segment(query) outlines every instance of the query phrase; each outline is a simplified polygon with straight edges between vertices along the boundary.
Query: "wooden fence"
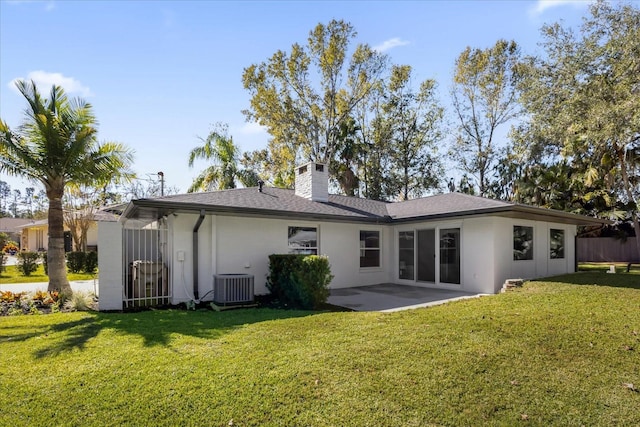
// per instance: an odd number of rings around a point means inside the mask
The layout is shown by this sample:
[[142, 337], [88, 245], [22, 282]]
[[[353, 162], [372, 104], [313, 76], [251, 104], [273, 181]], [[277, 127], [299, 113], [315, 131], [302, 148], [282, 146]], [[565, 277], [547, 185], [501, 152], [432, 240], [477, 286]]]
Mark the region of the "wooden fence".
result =
[[596, 238], [577, 238], [577, 254], [578, 262], [640, 262], [640, 257], [636, 245], [636, 241], [635, 237], [630, 237], [625, 241], [609, 237], [600, 237]]

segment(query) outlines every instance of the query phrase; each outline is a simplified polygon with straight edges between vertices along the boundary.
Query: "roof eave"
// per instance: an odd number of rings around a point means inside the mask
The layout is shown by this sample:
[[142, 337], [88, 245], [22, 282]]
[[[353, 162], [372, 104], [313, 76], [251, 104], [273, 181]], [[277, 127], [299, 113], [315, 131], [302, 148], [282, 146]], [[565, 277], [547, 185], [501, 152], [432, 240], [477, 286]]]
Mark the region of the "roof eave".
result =
[[[443, 219], [450, 219], [486, 215], [500, 216], [524, 219], [548, 221], [552, 218], [556, 222], [579, 225], [614, 224], [610, 220], [588, 217], [571, 213], [517, 204], [510, 204], [506, 206], [473, 209], [462, 211], [433, 214], [399, 218], [384, 216], [358, 217], [307, 212], [284, 211], [278, 210], [203, 204], [199, 203], [169, 202], [165, 200], [145, 199], [139, 199], [130, 201], [120, 218], [121, 223], [131, 218], [145, 218], [155, 220], [168, 214], [183, 212], [199, 212], [203, 210], [208, 214], [239, 215], [254, 217], [292, 218], [323, 221], [321, 220], [358, 223], [404, 223]], [[140, 215], [140, 211], [147, 211], [147, 215]]]
[[[401, 218], [392, 218], [393, 223], [403, 223], [443, 219], [450, 219], [486, 215], [501, 216], [535, 220], [548, 220], [551, 218], [558, 220], [558, 222], [578, 225], [609, 224], [614, 224], [610, 220], [588, 217], [571, 213], [515, 204], [514, 205], [499, 207], [474, 209], [465, 211], [452, 212]], [[509, 215], [514, 213], [523, 215]]]
[[[343, 215], [337, 215], [306, 212], [285, 211], [265, 209], [191, 203], [159, 201], [149, 199], [139, 199], [131, 201], [121, 216], [121, 221], [128, 219], [145, 217], [151, 219], [157, 219], [163, 216], [175, 213], [186, 212], [199, 212], [203, 210], [208, 214], [237, 215], [241, 215], [250, 217], [295, 218], [310, 220], [325, 220], [343, 222], [388, 223], [392, 220], [388, 217], [355, 217]], [[155, 216], [143, 216], [139, 215], [140, 210], [154, 210]]]

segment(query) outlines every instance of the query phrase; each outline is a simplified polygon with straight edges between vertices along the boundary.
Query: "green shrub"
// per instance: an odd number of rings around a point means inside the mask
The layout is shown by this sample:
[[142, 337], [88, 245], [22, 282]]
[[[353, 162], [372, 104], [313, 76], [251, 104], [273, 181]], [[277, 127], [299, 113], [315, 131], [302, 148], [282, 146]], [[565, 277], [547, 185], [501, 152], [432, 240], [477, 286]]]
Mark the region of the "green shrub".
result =
[[45, 276], [46, 274], [48, 277], [48, 254], [45, 250], [44, 252], [40, 252], [40, 256], [42, 260]]
[[39, 254], [36, 252], [26, 252], [20, 252], [17, 254], [18, 260], [17, 264], [19, 269], [24, 276], [29, 276], [37, 270], [38, 266], [37, 262], [39, 258]]
[[79, 252], [69, 252], [66, 254], [67, 260], [67, 266], [70, 272], [74, 273], [78, 273], [83, 270], [85, 265], [86, 253], [78, 251]]
[[92, 274], [96, 272], [98, 265], [98, 256], [97, 252], [93, 251], [86, 253], [85, 261], [83, 269], [84, 272], [88, 274]]
[[287, 298], [288, 289], [292, 287], [291, 278], [291, 273], [301, 265], [302, 259], [307, 255], [298, 255], [292, 254], [284, 255], [274, 254], [269, 256], [269, 272], [267, 279], [266, 287], [275, 298], [281, 301], [285, 302]]
[[0, 248], [4, 248], [4, 247], [7, 243], [9, 241], [9, 237], [7, 233], [3, 232], [0, 232]]
[[281, 302], [294, 308], [313, 309], [325, 302], [329, 294], [328, 286], [333, 277], [331, 273], [328, 258], [324, 256], [308, 255], [297, 255], [273, 255], [269, 256], [270, 263], [267, 281], [267, 287], [274, 297]]
[[302, 261], [302, 268], [295, 273], [297, 282], [301, 290], [300, 294], [303, 304], [303, 308], [318, 308], [319, 305], [326, 302], [330, 292], [328, 287], [334, 276], [331, 273], [330, 264], [327, 256], [321, 256], [311, 255], [306, 257]]

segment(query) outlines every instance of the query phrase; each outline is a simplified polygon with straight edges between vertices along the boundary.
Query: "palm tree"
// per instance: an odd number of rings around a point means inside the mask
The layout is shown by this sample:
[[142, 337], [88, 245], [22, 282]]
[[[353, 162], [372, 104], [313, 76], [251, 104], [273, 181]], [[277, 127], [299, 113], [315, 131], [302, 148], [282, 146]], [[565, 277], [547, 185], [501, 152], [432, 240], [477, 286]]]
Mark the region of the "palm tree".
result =
[[29, 180], [42, 183], [49, 201], [48, 220], [49, 233], [48, 240], [48, 267], [49, 281], [48, 290], [70, 293], [71, 289], [66, 274], [62, 202], [65, 186], [73, 184], [90, 184], [129, 174], [129, 168], [132, 162], [132, 152], [122, 144], [106, 142], [101, 144], [97, 142], [97, 121], [90, 104], [81, 99], [69, 99], [62, 88], [54, 85], [48, 99], [42, 97], [33, 81], [17, 81], [17, 87], [28, 103], [23, 122], [16, 132], [12, 132], [6, 123], [0, 119], [0, 170], [10, 175], [25, 177]]
[[205, 139], [198, 137], [204, 144], [191, 150], [188, 165], [192, 167], [196, 159], [210, 160], [213, 164], [208, 167], [197, 176], [187, 191], [189, 192], [219, 190], [235, 188], [238, 180], [246, 187], [257, 186], [258, 176], [252, 171], [238, 168], [240, 149], [233, 142], [233, 137], [228, 135], [228, 125], [217, 123]]

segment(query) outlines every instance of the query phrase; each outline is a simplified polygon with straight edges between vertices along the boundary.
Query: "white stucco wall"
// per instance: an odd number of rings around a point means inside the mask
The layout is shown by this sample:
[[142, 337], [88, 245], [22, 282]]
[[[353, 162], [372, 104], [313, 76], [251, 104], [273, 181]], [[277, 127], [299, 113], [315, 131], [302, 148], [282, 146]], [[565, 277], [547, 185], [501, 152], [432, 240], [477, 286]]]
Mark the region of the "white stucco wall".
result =
[[99, 284], [99, 308], [101, 311], [110, 310], [122, 310], [123, 306], [123, 270], [122, 272], [123, 256], [122, 225], [117, 222], [99, 222], [97, 233], [99, 244], [102, 249], [98, 252]]
[[[486, 216], [486, 217], [467, 218], [456, 221], [434, 221], [395, 225], [393, 235], [394, 243], [398, 238], [398, 232], [412, 230], [435, 229], [436, 237], [436, 282], [421, 282], [417, 280], [403, 280], [398, 278], [398, 255], [397, 242], [393, 250], [394, 256], [391, 266], [391, 282], [411, 285], [460, 290], [469, 292], [496, 293], [500, 291], [506, 279], [513, 278], [529, 279], [574, 272], [574, 238], [577, 226], [540, 221], [522, 220], [499, 217]], [[438, 240], [439, 230], [445, 228], [461, 228], [460, 246], [461, 280], [460, 285], [439, 282], [439, 259]], [[513, 256], [513, 225], [530, 226], [534, 228], [534, 259], [514, 261]], [[565, 230], [565, 259], [550, 259], [549, 236], [551, 228]]]
[[[496, 237], [499, 250], [496, 254], [496, 261], [500, 263], [497, 269], [497, 281], [496, 286], [501, 286], [506, 279], [515, 278], [530, 279], [575, 272], [575, 244], [576, 226], [557, 223], [506, 218], [496, 218]], [[513, 226], [529, 226], [534, 228], [534, 253], [533, 260], [513, 260]], [[564, 230], [565, 248], [564, 259], [550, 259], [550, 229], [557, 229]]]
[[[410, 285], [448, 289], [453, 289], [470, 292], [489, 293], [494, 293], [495, 270], [494, 257], [496, 246], [496, 241], [494, 237], [495, 220], [491, 217], [479, 217], [447, 221], [432, 221], [397, 225], [393, 227], [393, 238], [395, 242], [394, 253], [394, 258], [392, 262], [391, 282]], [[399, 279], [397, 238], [400, 231], [417, 231], [428, 229], [435, 229], [435, 282], [421, 282], [417, 280], [417, 273], [414, 280], [405, 280]], [[440, 282], [440, 264], [439, 235], [441, 229], [460, 228], [460, 284], [455, 284]]]
[[[391, 280], [392, 249], [386, 248], [385, 243], [392, 245], [392, 228], [385, 226], [262, 218], [207, 215], [199, 230], [199, 297], [209, 301], [213, 295], [204, 296], [213, 288], [213, 274], [253, 274], [256, 294], [267, 294], [266, 280], [269, 265], [268, 256], [272, 254], [284, 254], [289, 252], [287, 235], [289, 226], [317, 227], [320, 254], [329, 256], [332, 272], [335, 277], [330, 287], [335, 288], [387, 283]], [[180, 214], [169, 218], [169, 254], [171, 266], [170, 273], [173, 285], [173, 302], [177, 303], [193, 299], [193, 251], [192, 247], [193, 229], [199, 216], [195, 214]], [[381, 232], [382, 248], [380, 268], [360, 269], [359, 230], [377, 230]], [[179, 250], [184, 253], [184, 262], [177, 261]]]
[[98, 246], [98, 226], [97, 222], [92, 223], [87, 231], [87, 245], [90, 246]]
[[462, 266], [463, 276], [462, 290], [469, 292], [490, 293], [495, 293], [496, 267], [494, 261], [495, 255], [498, 249], [495, 234], [496, 225], [494, 217], [477, 217], [463, 220]]
[[[268, 255], [288, 253], [288, 226], [317, 227], [319, 254], [328, 255], [334, 279], [330, 288], [340, 288], [387, 283], [393, 283], [485, 293], [497, 293], [507, 278], [529, 279], [574, 271], [574, 238], [577, 226], [499, 217], [476, 217], [452, 220], [388, 225], [291, 220], [270, 218], [238, 217], [222, 215], [206, 215], [198, 231], [198, 262], [199, 300], [212, 300], [213, 274], [251, 273], [255, 279], [255, 294], [267, 294]], [[168, 217], [168, 247], [167, 260], [173, 303], [193, 300], [193, 229], [200, 215], [179, 213]], [[122, 308], [122, 270], [123, 248], [121, 224], [113, 222], [99, 222], [98, 229], [100, 284], [100, 309], [105, 310], [118, 310]], [[434, 229], [436, 242], [435, 260], [436, 270], [434, 283], [398, 279], [398, 233], [404, 230]], [[439, 230], [449, 228], [460, 228], [460, 284], [439, 283]], [[362, 229], [380, 231], [381, 267], [360, 269], [360, 247], [359, 234]], [[513, 261], [513, 225], [530, 226], [534, 228], [534, 260]], [[565, 257], [561, 259], [549, 259], [549, 232], [551, 228], [565, 230]]]

